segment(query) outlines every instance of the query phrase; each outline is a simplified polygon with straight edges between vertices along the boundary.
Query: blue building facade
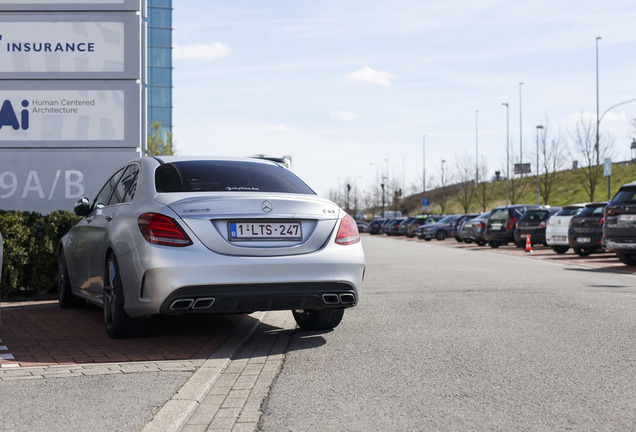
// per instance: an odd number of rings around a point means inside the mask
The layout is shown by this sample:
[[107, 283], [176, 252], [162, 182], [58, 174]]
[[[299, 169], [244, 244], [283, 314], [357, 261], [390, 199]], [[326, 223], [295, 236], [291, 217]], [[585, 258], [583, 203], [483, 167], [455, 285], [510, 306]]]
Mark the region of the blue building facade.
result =
[[172, 131], [172, 31], [172, 0], [147, 0], [147, 11], [148, 17], [147, 32], [147, 117], [149, 130], [153, 121], [160, 122], [162, 126], [162, 135], [166, 138], [168, 132]]

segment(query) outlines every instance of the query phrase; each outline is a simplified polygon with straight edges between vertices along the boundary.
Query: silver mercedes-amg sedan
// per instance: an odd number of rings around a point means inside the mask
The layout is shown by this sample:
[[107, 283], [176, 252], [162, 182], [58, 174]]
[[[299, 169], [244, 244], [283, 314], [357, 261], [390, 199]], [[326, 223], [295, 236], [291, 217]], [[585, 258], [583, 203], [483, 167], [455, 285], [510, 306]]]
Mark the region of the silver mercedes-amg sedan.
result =
[[334, 203], [319, 197], [290, 170], [270, 161], [246, 158], [194, 158], [162, 156], [137, 159], [120, 168], [105, 184], [95, 199], [81, 198], [73, 211], [84, 218], [62, 238], [59, 247], [58, 303], [65, 309], [86, 301], [103, 306], [106, 331], [112, 338], [140, 335], [147, 317], [159, 314], [211, 313], [247, 313], [271, 310], [291, 310], [298, 325], [304, 329], [330, 329], [339, 325], [345, 309], [358, 304], [365, 267], [365, 260], [356, 222]]

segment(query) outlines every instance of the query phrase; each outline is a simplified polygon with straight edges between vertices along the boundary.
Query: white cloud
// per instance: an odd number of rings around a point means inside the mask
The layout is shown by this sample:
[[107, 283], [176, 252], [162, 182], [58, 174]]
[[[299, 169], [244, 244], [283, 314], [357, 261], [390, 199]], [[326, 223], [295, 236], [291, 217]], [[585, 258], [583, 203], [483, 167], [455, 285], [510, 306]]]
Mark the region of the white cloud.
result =
[[329, 113], [330, 116], [341, 120], [348, 121], [354, 121], [354, 120], [362, 118], [363, 117], [353, 112], [335, 111], [333, 111]]
[[389, 86], [394, 76], [390, 73], [381, 71], [377, 71], [367, 66], [366, 66], [361, 69], [355, 72], [350, 73], [345, 75], [345, 79], [349, 80], [382, 85]]
[[205, 44], [179, 45], [175, 44], [173, 47], [173, 57], [179, 59], [210, 60], [229, 55], [231, 49], [226, 45], [220, 42], [211, 42], [213, 43]]
[[264, 126], [264, 130], [268, 132], [279, 133], [286, 133], [290, 130], [287, 127], [281, 124], [269, 124]]

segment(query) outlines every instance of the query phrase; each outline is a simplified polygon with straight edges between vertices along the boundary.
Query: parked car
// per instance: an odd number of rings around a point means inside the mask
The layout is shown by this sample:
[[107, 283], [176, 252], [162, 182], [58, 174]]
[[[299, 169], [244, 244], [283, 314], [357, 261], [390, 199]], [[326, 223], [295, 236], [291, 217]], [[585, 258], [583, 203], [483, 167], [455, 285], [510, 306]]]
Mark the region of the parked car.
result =
[[547, 246], [545, 234], [547, 223], [547, 219], [553, 215], [561, 209], [561, 207], [554, 207], [547, 206], [539, 208], [528, 210], [519, 218], [514, 234], [514, 241], [516, 246], [520, 248], [525, 247], [528, 234], [530, 237], [531, 245], [540, 244]]
[[442, 216], [438, 215], [419, 215], [414, 217], [414, 220], [408, 224], [408, 232], [407, 237], [412, 238], [416, 236], [416, 232], [419, 227], [425, 224], [433, 223], [442, 218]]
[[606, 250], [615, 252], [620, 261], [627, 265], [633, 266], [636, 265], [636, 182], [632, 182], [621, 186], [616, 194], [605, 208], [604, 215], [603, 240]]
[[365, 221], [359, 220], [356, 221], [356, 222], [358, 229], [360, 233], [365, 233], [369, 231], [369, 223]]
[[588, 204], [585, 207], [579, 214], [572, 217], [570, 221], [568, 232], [568, 239], [570, 247], [572, 247], [575, 253], [584, 257], [596, 252], [603, 252], [604, 250], [602, 243], [603, 226], [604, 222], [604, 209], [608, 202], [597, 202]]
[[585, 207], [586, 203], [578, 203], [580, 204], [575, 204], [563, 206], [561, 210], [556, 213], [548, 219], [546, 229], [546, 244], [559, 254], [565, 254], [569, 249], [568, 231], [571, 218], [581, 212]]
[[304, 329], [331, 329], [340, 323], [345, 309], [357, 305], [365, 266], [364, 255], [355, 221], [334, 203], [318, 197], [305, 183], [289, 170], [273, 162], [249, 158], [197, 159], [173, 156], [139, 158], [118, 169], [92, 201], [83, 196], [76, 205], [74, 212], [84, 218], [61, 239], [58, 249], [58, 291], [60, 307], [70, 308], [85, 300], [103, 307], [106, 331], [112, 338], [136, 335], [143, 326], [144, 318], [158, 314], [229, 313], [249, 313], [260, 310], [291, 310], [298, 325]]
[[521, 216], [528, 210], [539, 208], [541, 206], [525, 204], [517, 204], [515, 205], [502, 206], [493, 209], [490, 215], [484, 232], [484, 236], [489, 245], [494, 248], [507, 244], [514, 241], [514, 232], [517, 223]]
[[453, 221], [457, 219], [459, 215], [449, 215], [433, 223], [426, 224], [419, 227], [416, 231], [416, 235], [419, 239], [423, 239], [429, 241], [434, 238], [441, 241], [445, 240], [448, 237]]
[[463, 241], [461, 234], [461, 229], [464, 223], [468, 220], [479, 216], [479, 213], [473, 213], [471, 214], [465, 214], [459, 215], [459, 217], [452, 223], [451, 228], [449, 232], [449, 236], [454, 237], [458, 243]]
[[381, 228], [382, 228], [382, 224], [384, 221], [384, 219], [373, 219], [369, 224], [368, 233], [373, 235], [382, 233]]
[[486, 245], [486, 241], [484, 235], [484, 231], [489, 217], [491, 212], [486, 212], [474, 218], [467, 220], [462, 227], [460, 234], [461, 237], [465, 243], [470, 243], [475, 242], [477, 245], [482, 246]]
[[407, 218], [396, 218], [394, 219], [393, 219], [384, 226], [384, 233], [390, 236], [395, 236], [399, 235], [399, 225]]
[[408, 232], [408, 229], [409, 225], [415, 218], [416, 217], [413, 216], [405, 218], [405, 220], [400, 223], [399, 228], [399, 235], [402, 236], [407, 236]]

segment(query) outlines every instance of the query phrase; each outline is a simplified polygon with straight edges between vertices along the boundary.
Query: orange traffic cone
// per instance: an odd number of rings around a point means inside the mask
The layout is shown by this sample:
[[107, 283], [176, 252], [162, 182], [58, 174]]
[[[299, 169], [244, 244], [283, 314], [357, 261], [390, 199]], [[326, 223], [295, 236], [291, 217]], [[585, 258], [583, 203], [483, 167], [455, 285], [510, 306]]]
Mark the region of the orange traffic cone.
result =
[[532, 253], [532, 246], [530, 238], [530, 235], [527, 235], [526, 240], [525, 252], [529, 252]]

